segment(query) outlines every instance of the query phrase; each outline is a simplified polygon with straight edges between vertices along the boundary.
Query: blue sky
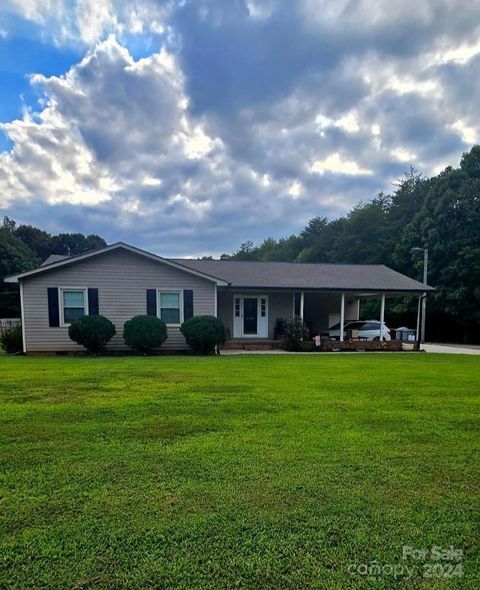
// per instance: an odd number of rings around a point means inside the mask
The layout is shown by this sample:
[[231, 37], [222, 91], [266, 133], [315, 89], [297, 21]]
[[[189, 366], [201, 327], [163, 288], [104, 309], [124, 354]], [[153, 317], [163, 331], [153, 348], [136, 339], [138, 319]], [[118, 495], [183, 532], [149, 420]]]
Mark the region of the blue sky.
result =
[[449, 0], [382, 2], [375, 0], [295, 0], [132, 0], [4, 0], [0, 9], [0, 214], [56, 232], [75, 231], [100, 234], [109, 242], [123, 240], [165, 255], [204, 255], [233, 251], [242, 241], [284, 236], [300, 230], [312, 216], [340, 217], [356, 203], [386, 190], [412, 165], [427, 176], [458, 162], [460, 156], [479, 140], [480, 4]]

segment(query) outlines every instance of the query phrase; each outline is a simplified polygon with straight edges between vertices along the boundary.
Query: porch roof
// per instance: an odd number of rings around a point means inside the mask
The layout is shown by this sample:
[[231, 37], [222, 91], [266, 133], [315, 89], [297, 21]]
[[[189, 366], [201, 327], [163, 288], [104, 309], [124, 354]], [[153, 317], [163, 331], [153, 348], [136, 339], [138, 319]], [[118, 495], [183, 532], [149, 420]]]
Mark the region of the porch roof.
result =
[[196, 271], [215, 276], [229, 283], [234, 288], [296, 289], [334, 291], [356, 291], [368, 293], [376, 292], [417, 293], [434, 290], [434, 289], [383, 265], [330, 264], [308, 263], [277, 262], [214, 260], [174, 259], [176, 263], [189, 267]]

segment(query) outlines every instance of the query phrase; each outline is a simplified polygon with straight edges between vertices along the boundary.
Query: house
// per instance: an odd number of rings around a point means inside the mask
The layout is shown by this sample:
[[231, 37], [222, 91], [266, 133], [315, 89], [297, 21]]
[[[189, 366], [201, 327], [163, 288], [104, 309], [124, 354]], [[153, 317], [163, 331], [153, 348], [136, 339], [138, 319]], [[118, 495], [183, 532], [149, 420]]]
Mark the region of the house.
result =
[[40, 267], [5, 278], [6, 282], [20, 284], [22, 325], [25, 353], [64, 352], [82, 350], [68, 337], [68, 327], [73, 320], [85, 314], [103, 314], [115, 323], [117, 333], [108, 346], [108, 350], [119, 351], [126, 348], [122, 337], [124, 323], [135, 315], [150, 314], [160, 316], [168, 325], [168, 338], [161, 349], [181, 350], [187, 347], [180, 330], [181, 323], [193, 315], [214, 315], [221, 319], [234, 339], [274, 339], [276, 321], [298, 315], [308, 323], [313, 333], [318, 333], [336, 322], [358, 319], [360, 299], [378, 296], [382, 301], [382, 322], [385, 297], [412, 295], [420, 296], [431, 288], [382, 265], [352, 265], [214, 260], [167, 259], [123, 243], [117, 243], [98, 250], [71, 257], [51, 256]]

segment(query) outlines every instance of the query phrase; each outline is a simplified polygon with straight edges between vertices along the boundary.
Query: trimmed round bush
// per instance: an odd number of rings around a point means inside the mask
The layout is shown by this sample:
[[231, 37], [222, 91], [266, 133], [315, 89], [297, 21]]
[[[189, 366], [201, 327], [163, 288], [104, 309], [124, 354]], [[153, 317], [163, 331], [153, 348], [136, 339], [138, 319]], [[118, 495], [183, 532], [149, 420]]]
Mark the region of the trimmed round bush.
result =
[[152, 349], [160, 347], [167, 338], [167, 327], [165, 322], [155, 316], [147, 315], [140, 315], [134, 317], [126, 322], [124, 326], [123, 337], [126, 344], [134, 350], [144, 353], [151, 351]]
[[192, 349], [195, 354], [210, 354], [214, 352], [216, 345], [223, 344], [226, 340], [226, 332], [223, 323], [216, 317], [206, 315], [204, 316], [195, 316], [185, 321], [181, 326], [181, 331], [187, 343]]
[[106, 317], [99, 315], [88, 315], [80, 318], [72, 322], [68, 330], [69, 336], [71, 340], [83, 346], [91, 353], [100, 353], [115, 334], [116, 330], [114, 324]]
[[5, 331], [0, 335], [0, 346], [6, 353], [11, 354], [18, 353], [23, 351], [23, 346], [22, 329], [19, 325], [18, 327], [12, 328]]

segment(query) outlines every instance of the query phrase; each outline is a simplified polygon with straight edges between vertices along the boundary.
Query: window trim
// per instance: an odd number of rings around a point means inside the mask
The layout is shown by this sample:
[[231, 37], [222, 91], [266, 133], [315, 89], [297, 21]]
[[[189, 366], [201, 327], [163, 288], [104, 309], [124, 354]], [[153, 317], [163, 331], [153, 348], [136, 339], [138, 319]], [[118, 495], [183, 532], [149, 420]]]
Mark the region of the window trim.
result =
[[184, 320], [184, 289], [172, 288], [157, 288], [157, 317], [161, 320], [161, 293], [179, 293], [179, 305], [180, 319], [179, 323], [167, 323], [165, 322], [167, 326], [174, 327], [180, 327]]
[[63, 291], [84, 291], [84, 316], [89, 316], [88, 287], [77, 287], [63, 286], [58, 288], [59, 308], [59, 313], [60, 327], [69, 327], [72, 323], [66, 323], [64, 319], [64, 307]]
[[259, 314], [260, 319], [263, 318], [267, 318], [268, 302], [268, 297], [266, 296], [261, 296], [259, 297], [260, 301], [260, 316]]
[[[241, 310], [242, 300], [240, 295], [233, 297], [233, 306], [234, 318], [241, 318]], [[238, 316], [237, 313], [237, 299], [238, 301]]]

